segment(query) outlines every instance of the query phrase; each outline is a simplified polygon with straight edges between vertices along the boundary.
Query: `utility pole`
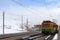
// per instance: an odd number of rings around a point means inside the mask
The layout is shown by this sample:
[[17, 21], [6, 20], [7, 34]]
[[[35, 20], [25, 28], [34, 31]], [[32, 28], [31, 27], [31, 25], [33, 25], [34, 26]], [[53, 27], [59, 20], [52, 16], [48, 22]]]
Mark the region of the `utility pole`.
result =
[[21, 27], [23, 30], [23, 16], [21, 16]]
[[27, 20], [26, 27], [28, 31], [28, 18]]
[[3, 36], [4, 34], [4, 19], [5, 13], [3, 11]]

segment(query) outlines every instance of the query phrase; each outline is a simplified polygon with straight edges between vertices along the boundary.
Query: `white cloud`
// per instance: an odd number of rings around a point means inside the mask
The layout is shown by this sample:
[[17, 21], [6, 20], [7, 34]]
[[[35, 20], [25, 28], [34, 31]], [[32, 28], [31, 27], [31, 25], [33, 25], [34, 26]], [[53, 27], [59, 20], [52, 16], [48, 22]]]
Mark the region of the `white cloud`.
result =
[[[60, 13], [60, 8], [51, 8], [49, 9], [45, 7], [45, 8], [42, 7], [42, 8], [33, 8], [31, 9], [31, 8], [25, 8], [21, 6], [11, 6], [7, 8], [7, 10], [4, 11], [6, 12], [6, 15], [10, 15], [10, 16], [8, 16], [8, 18], [10, 17], [10, 18], [13, 18], [9, 20], [13, 20], [14, 21], [13, 19], [14, 18], [14, 19], [19, 19], [19, 21], [17, 20], [15, 20], [19, 22], [20, 21], [21, 22], [21, 20], [20, 19], [21, 19], [21, 15], [24, 15], [25, 19], [24, 19], [25, 22], [26, 18], [29, 18], [30, 22], [31, 22], [31, 24], [36, 24], [36, 23], [40, 23], [41, 21], [46, 19], [47, 20], [47, 19], [51, 19], [53, 17], [53, 18], [56, 17], [54, 15], [60, 15], [59, 13]], [[20, 16], [17, 16], [17, 15], [20, 15]], [[51, 16], [53, 16], [51, 17]], [[49, 17], [49, 18], [48, 17]], [[19, 19], [20, 18], [20, 19]]]

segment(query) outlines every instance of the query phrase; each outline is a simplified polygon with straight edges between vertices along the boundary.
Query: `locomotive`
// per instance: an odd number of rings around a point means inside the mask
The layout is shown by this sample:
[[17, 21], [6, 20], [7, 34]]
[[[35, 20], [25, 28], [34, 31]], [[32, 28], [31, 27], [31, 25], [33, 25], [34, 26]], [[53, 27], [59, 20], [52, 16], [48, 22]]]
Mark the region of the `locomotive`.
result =
[[42, 34], [54, 34], [58, 32], [58, 26], [55, 22], [49, 21], [43, 21], [41, 27], [42, 25]]

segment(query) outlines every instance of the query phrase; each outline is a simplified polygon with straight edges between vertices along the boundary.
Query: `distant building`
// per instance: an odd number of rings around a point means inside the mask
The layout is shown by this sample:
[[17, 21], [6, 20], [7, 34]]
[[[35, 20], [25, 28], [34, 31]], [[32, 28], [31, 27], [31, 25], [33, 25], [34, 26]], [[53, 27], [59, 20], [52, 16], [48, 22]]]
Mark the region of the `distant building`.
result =
[[58, 30], [60, 30], [60, 26], [59, 25]]
[[36, 31], [41, 31], [42, 27], [41, 29], [41, 25], [34, 25], [33, 30]]

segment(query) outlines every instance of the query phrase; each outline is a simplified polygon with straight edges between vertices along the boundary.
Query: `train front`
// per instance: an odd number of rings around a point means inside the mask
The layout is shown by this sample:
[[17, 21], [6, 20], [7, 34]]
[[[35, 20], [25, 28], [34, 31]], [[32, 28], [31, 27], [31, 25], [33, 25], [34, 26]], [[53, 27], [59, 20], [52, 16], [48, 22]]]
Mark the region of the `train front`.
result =
[[54, 34], [58, 31], [57, 30], [58, 27], [56, 23], [49, 21], [43, 21], [42, 24], [42, 33], [47, 35], [50, 34]]

